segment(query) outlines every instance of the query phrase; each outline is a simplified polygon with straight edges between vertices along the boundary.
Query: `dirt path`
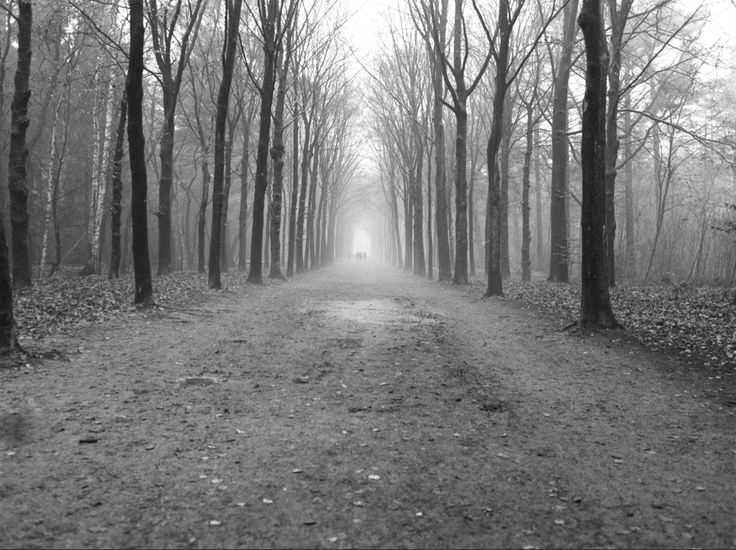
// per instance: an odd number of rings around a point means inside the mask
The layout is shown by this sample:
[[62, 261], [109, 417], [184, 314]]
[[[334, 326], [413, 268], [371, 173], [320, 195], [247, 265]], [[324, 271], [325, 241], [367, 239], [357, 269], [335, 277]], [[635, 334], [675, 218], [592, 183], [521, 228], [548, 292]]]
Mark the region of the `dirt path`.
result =
[[67, 350], [69, 361], [47, 360], [34, 367], [0, 371], [0, 547], [328, 547], [687, 547], [736, 546], [736, 419], [724, 396], [729, 379], [687, 374], [679, 364], [608, 337], [585, 338], [561, 332], [548, 321], [495, 300], [481, 300], [471, 288], [460, 289], [365, 265], [342, 265], [283, 284], [210, 295], [188, 308], [132, 315], [117, 323], [54, 338], [44, 344]]

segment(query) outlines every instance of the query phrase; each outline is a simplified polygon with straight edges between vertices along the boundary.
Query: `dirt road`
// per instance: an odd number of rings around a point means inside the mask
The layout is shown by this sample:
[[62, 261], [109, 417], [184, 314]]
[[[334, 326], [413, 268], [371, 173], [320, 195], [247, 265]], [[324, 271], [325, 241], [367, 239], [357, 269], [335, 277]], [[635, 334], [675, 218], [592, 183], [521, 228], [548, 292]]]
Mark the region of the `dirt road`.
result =
[[196, 303], [155, 313], [135, 313], [115, 323], [48, 339], [43, 345], [65, 350], [68, 360], [49, 359], [28, 368], [0, 370], [0, 547], [507, 547], [685, 547], [736, 546], [736, 419], [725, 395], [733, 379], [689, 373], [671, 360], [623, 342], [615, 335], [582, 338], [501, 300], [482, 300], [476, 290], [441, 284], [368, 265], [344, 264], [285, 283], [208, 295]]

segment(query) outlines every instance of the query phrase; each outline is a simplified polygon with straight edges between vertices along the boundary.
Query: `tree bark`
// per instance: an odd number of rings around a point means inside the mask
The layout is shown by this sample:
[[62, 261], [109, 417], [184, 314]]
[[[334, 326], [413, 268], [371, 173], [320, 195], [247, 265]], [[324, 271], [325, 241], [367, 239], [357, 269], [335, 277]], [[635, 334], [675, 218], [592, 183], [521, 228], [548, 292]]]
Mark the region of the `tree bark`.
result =
[[263, 284], [262, 277], [264, 216], [265, 195], [268, 183], [268, 164], [271, 122], [271, 112], [274, 92], [276, 59], [278, 54], [276, 46], [276, 20], [278, 16], [279, 0], [268, 0], [268, 6], [265, 18], [261, 23], [263, 32], [264, 70], [261, 88], [261, 101], [258, 144], [257, 151], [253, 209], [253, 221], [251, 241], [251, 262], [248, 281], [255, 284]]
[[290, 206], [289, 210], [288, 231], [287, 277], [291, 277], [295, 274], [296, 230], [296, 220], [299, 191], [299, 119], [298, 108], [294, 107], [294, 114], [292, 132], [292, 184]]
[[487, 163], [489, 175], [488, 200], [487, 210], [488, 214], [488, 230], [487, 263], [488, 267], [486, 296], [499, 296], [503, 294], [501, 256], [502, 216], [500, 179], [501, 175], [497, 160], [503, 129], [505, 98], [508, 85], [507, 80], [509, 49], [511, 34], [511, 26], [508, 16], [508, 0], [500, 0], [497, 26], [499, 37], [493, 106], [493, 114], [491, 131], [487, 147]]
[[554, 85], [552, 132], [552, 175], [550, 199], [550, 268], [548, 280], [554, 282], [569, 282], [567, 217], [568, 169], [568, 141], [567, 137], [568, 117], [568, 86], [574, 41], [577, 29], [575, 22], [578, 6], [578, 0], [571, 0], [564, 9], [563, 36], [562, 51], [558, 62]]
[[582, 118], [582, 141], [581, 152], [582, 174], [582, 207], [581, 216], [582, 242], [581, 303], [579, 323], [582, 328], [609, 328], [618, 326], [611, 308], [608, 285], [606, 218], [606, 173], [605, 169], [606, 133], [606, 82], [609, 58], [607, 47], [601, 0], [584, 0], [578, 19], [585, 40], [586, 62], [586, 85]]
[[120, 113], [118, 122], [111, 181], [112, 191], [111, 214], [111, 257], [108, 278], [118, 278], [120, 274], [121, 246], [121, 225], [122, 203], [122, 180], [121, 176], [122, 168], [122, 160], [124, 152], [124, 141], [126, 124], [127, 106], [127, 95], [124, 90], [120, 104]]
[[289, 30], [278, 73], [279, 84], [274, 113], [273, 146], [271, 150], [271, 156], [273, 160], [273, 184], [271, 209], [272, 213], [270, 231], [271, 257], [269, 278], [284, 279], [281, 269], [280, 253], [281, 247], [282, 200], [283, 186], [283, 174], [285, 150], [283, 137], [284, 129], [284, 113], [288, 75], [291, 56], [292, 30]]
[[249, 181], [249, 176], [248, 172], [250, 151], [250, 126], [252, 120], [250, 116], [245, 122], [243, 136], [243, 143], [241, 159], [241, 182], [240, 199], [239, 222], [239, 255], [238, 268], [241, 273], [247, 271], [247, 229]]
[[242, 0], [226, 0], [227, 26], [223, 51], [223, 71], [218, 93], [215, 129], [214, 172], [212, 195], [212, 228], [210, 238], [208, 285], [210, 289], [221, 289], [221, 275], [220, 256], [223, 203], [224, 199], [225, 144], [228, 108], [238, 37]]
[[[17, 21], [18, 29], [17, 68], [15, 76], [15, 89], [11, 107], [11, 129], [9, 159], [10, 218], [11, 226], [13, 287], [17, 289], [30, 287], [32, 283], [28, 228], [29, 220], [27, 205], [28, 191], [26, 176], [26, 161], [28, 154], [26, 143], [26, 134], [29, 123], [28, 104], [31, 94], [29, 86], [31, 60], [32, 0], [18, 0], [18, 14]], [[6, 321], [0, 320], [1, 328]], [[12, 307], [10, 313], [12, 319]]]
[[531, 164], [534, 145], [534, 132], [535, 128], [534, 119], [534, 102], [530, 101], [526, 106], [526, 129], [525, 133], [526, 143], [524, 154], [522, 181], [522, 240], [521, 253], [522, 281], [527, 282], [531, 281], [531, 260], [530, 253], [531, 239], [530, 216], [530, 180]]
[[133, 240], [132, 244], [135, 279], [135, 292], [134, 303], [146, 306], [153, 304], [153, 292], [149, 253], [147, 217], [147, 179], [145, 155], [145, 142], [142, 111], [143, 93], [142, 76], [144, 65], [143, 61], [144, 39], [143, 0], [129, 0], [130, 12], [130, 49], [126, 91], [128, 98], [128, 134], [131, 175], [131, 211]]

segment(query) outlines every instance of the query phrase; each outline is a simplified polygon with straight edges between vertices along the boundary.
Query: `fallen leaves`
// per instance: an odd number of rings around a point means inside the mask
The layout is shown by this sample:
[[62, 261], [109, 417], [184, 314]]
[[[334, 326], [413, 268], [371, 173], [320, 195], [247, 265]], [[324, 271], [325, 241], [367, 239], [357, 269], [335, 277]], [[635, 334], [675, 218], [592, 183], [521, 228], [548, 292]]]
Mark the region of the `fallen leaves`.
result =
[[[21, 338], [38, 338], [57, 331], [90, 324], [117, 317], [123, 313], [133, 311], [134, 280], [132, 274], [111, 280], [101, 275], [79, 276], [75, 270], [64, 268], [56, 272], [51, 278], [34, 278], [33, 287], [14, 292], [14, 314]], [[154, 297], [157, 305], [168, 305], [184, 303], [196, 295], [208, 292], [206, 275], [189, 272], [176, 272], [154, 277]], [[245, 285], [245, 275], [235, 272], [224, 274], [224, 287], [236, 287]]]
[[[706, 365], [719, 366], [736, 366], [736, 307], [724, 296], [723, 289], [714, 288], [678, 287], [659, 285], [620, 285], [610, 290], [613, 309], [618, 321], [641, 343], [664, 349], [677, 351], [687, 359], [698, 359]], [[581, 300], [579, 285], [534, 281], [528, 284], [509, 280], [505, 289], [507, 297], [564, 321], [577, 319]]]

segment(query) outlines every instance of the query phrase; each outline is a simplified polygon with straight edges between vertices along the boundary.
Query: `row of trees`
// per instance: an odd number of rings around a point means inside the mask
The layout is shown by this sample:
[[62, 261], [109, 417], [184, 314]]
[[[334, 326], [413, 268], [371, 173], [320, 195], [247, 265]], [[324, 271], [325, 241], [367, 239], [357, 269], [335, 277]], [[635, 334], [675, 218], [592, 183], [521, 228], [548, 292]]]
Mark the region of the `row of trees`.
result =
[[[9, 196], [0, 193], [2, 209], [11, 206], [12, 257], [0, 254], [0, 324], [7, 329], [2, 345], [13, 345], [12, 290], [31, 285], [34, 264], [40, 277], [51, 275], [62, 263], [79, 265], [82, 274], [107, 272], [113, 278], [133, 265], [136, 304], [153, 303], [152, 271], [164, 274], [183, 267], [207, 271], [210, 288], [221, 288], [221, 272], [236, 264], [255, 283], [262, 283], [266, 264], [271, 278], [283, 278], [332, 262], [344, 243], [339, 228], [345, 221], [345, 192], [358, 165], [358, 140], [353, 131], [359, 103], [340, 30], [344, 17], [332, 2], [288, 0], [224, 0], [131, 0], [127, 3], [72, 0], [34, 5], [28, 0], [2, 4], [5, 24], [0, 61], [0, 101], [6, 66], [18, 63], [10, 141], [0, 136], [0, 148], [10, 155]], [[148, 241], [157, 251], [152, 266]], [[126, 129], [129, 159], [125, 163]], [[32, 86], [35, 100], [28, 102]]]
[[[730, 236], [716, 230], [733, 190], [732, 151], [733, 120], [720, 103], [732, 94], [716, 68], [721, 51], [700, 37], [708, 16], [702, 8], [690, 11], [675, 0], [645, 2], [634, 6], [631, 0], [597, 2], [522, 0], [411, 0], [409, 9], [396, 11], [390, 42], [378, 61], [371, 94], [377, 151], [382, 169], [381, 186], [386, 199], [384, 237], [387, 259], [415, 273], [432, 275], [436, 260], [439, 279], [462, 284], [474, 275], [482, 253], [489, 297], [503, 293], [503, 279], [518, 270], [523, 281], [531, 280], [533, 271], [546, 271], [549, 281], [566, 282], [579, 271], [584, 290], [581, 324], [612, 327], [616, 323], [606, 296], [618, 275], [633, 280], [661, 277], [703, 281], [709, 268], [715, 279], [733, 281], [736, 253]], [[445, 143], [447, 135], [455, 135], [454, 151]]]

